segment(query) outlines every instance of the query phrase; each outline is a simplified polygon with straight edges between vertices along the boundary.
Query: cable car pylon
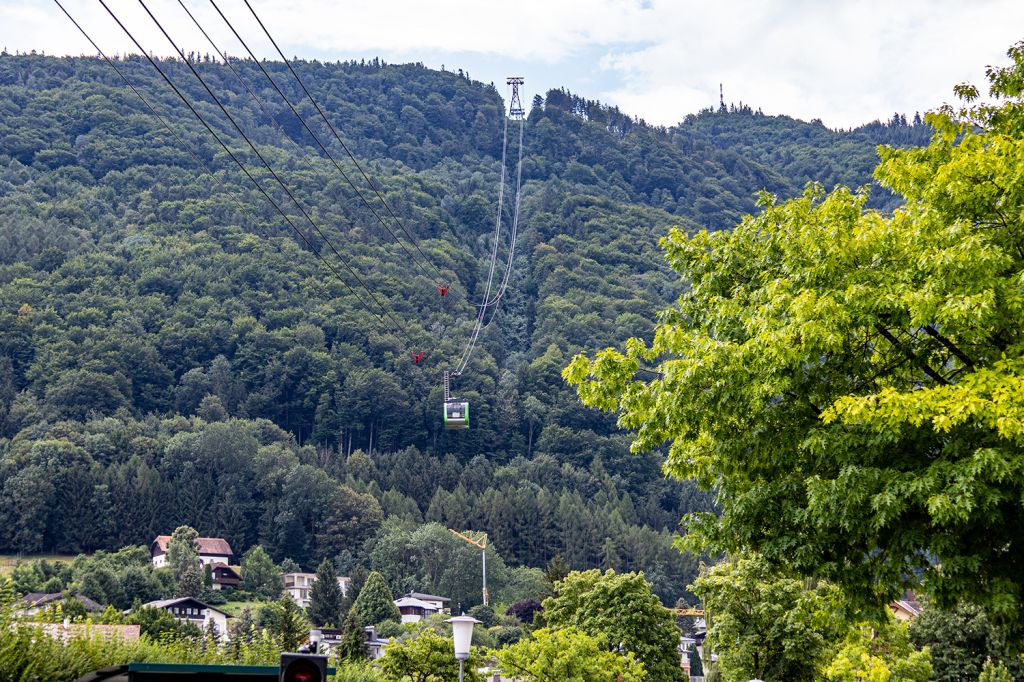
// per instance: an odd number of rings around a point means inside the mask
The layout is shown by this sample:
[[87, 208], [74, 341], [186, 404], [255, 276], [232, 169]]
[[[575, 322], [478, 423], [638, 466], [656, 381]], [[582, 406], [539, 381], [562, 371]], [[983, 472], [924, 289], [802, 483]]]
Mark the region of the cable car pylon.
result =
[[[524, 78], [519, 76], [507, 77], [507, 83], [511, 88], [508, 113], [504, 121], [501, 168], [497, 216], [495, 228], [494, 242], [488, 275], [482, 301], [477, 307], [477, 318], [469, 339], [454, 370], [445, 370], [443, 375], [444, 389], [444, 423], [446, 429], [469, 429], [469, 402], [451, 398], [450, 379], [461, 376], [467, 367], [485, 320], [487, 310], [499, 303], [507, 287], [512, 266], [519, 219], [523, 143], [523, 132], [525, 113], [520, 96], [519, 88], [524, 84]], [[508, 126], [509, 118], [519, 122], [519, 140], [514, 211], [509, 246], [509, 251], [504, 275], [498, 290], [493, 297], [491, 290], [494, 277], [500, 236], [507, 156]], [[447, 292], [439, 290], [442, 296]]]

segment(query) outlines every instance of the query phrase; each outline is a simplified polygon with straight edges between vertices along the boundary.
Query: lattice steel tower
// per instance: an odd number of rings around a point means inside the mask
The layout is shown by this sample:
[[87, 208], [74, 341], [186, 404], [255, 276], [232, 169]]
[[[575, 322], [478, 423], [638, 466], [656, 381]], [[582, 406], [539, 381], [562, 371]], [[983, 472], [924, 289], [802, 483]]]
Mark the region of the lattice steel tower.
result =
[[523, 119], [525, 113], [520, 99], [519, 86], [523, 85], [524, 81], [524, 77], [508, 77], [507, 82], [512, 88], [512, 92], [510, 100], [509, 115], [512, 119], [519, 120]]

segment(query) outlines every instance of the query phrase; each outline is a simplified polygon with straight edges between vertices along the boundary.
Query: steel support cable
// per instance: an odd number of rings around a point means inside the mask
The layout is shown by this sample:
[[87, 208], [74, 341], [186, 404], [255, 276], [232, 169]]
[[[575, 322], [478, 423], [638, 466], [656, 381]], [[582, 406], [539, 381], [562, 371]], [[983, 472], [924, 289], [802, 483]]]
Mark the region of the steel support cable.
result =
[[496, 265], [497, 253], [500, 237], [507, 156], [507, 142], [508, 118], [504, 116], [504, 123], [502, 153], [499, 187], [498, 205], [495, 232], [488, 276], [483, 298], [483, 304], [478, 306], [477, 319], [469, 340], [452, 375], [459, 376], [465, 370], [477, 342], [484, 320]]
[[[369, 288], [363, 279], [356, 273], [323, 232], [251, 140], [248, 137], [185, 55], [145, 4], [144, 0], [139, 0], [140, 4], [182, 59], [213, 100], [263, 164], [267, 170], [299, 211], [328, 246], [345, 268], [362, 287], [370, 298], [382, 311], [382, 320], [386, 317], [400, 334], [402, 326]], [[132, 40], [141, 51], [145, 52], [141, 46], [123, 24], [107, 6], [104, 0], [98, 0]], [[166, 80], [197, 115], [198, 113], [161, 70]], [[156, 66], [155, 62], [150, 58], [151, 63]]]
[[295, 224], [268, 192], [237, 157], [203, 117], [169, 78], [150, 55], [138, 42], [131, 33], [103, 1], [99, 0], [100, 3], [137, 47], [142, 55], [146, 58], [199, 121], [214, 138], [255, 187], [282, 216], [289, 226], [314, 254], [331, 272], [361, 303], [365, 309], [382, 323], [386, 324], [385, 320], [380, 314], [373, 311], [362, 298], [329, 261], [327, 261], [305, 235]]
[[[244, 203], [230, 191], [225, 181], [198, 155], [193, 146], [187, 142], [183, 138], [146, 97], [128, 78], [115, 63], [106, 54], [83, 28], [68, 12], [59, 0], [53, 0], [73, 24], [104, 60], [117, 74], [125, 84], [142, 102], [150, 112], [192, 157], [197, 163], [217, 184], [220, 188], [226, 192], [226, 197], [245, 213], [249, 213], [255, 219], [257, 215], [250, 205]], [[347, 287], [354, 294], [356, 293], [343, 279], [341, 283]], [[310, 246], [317, 258], [322, 260], [318, 251]], [[371, 310], [366, 309], [375, 316], [380, 317]]]
[[[441, 283], [445, 281], [445, 276], [422, 251], [414, 237], [375, 185], [344, 141], [319, 105], [313, 97], [296, 71], [249, 2], [249, 0], [244, 0], [246, 5], [305, 94], [340, 145], [366, 182], [385, 208], [388, 213], [406, 235], [410, 242], [420, 254], [434, 269], [440, 278]], [[214, 0], [210, 0], [211, 4], [217, 7]], [[221, 14], [222, 18], [228, 23], [226, 18]]]
[[[217, 5], [211, 0], [212, 5], [241, 44], [295, 116], [363, 203], [392, 238], [406, 253], [420, 272], [429, 279], [433, 277], [426, 271], [418, 258], [405, 244], [401, 239], [387, 224], [382, 217], [371, 205], [328, 149], [310, 127], [303, 116], [295, 108], [262, 64], [255, 56], [246, 43]], [[228, 62], [227, 53], [220, 50], [181, 0], [177, 0], [185, 11], [217, 52]], [[245, 85], [247, 89], [267, 116], [273, 119], [264, 106], [261, 98]], [[242, 79], [229, 63], [230, 68], [237, 78]], [[437, 270], [430, 262], [426, 261], [429, 266]]]
[[[292, 144], [300, 155], [306, 152], [300, 144], [291, 138], [267, 107], [263, 99], [257, 95], [231, 62], [226, 51], [221, 50], [212, 38], [187, 7], [182, 0], [178, 0], [179, 4], [202, 34], [218, 56], [222, 58], [238, 82], [247, 92], [273, 126], [283, 138]], [[346, 216], [351, 226], [355, 224], [350, 216]], [[310, 167], [313, 172], [317, 174], [317, 169], [311, 163]]]
[[[198, 155], [193, 146], [187, 143], [157, 110], [154, 106], [134, 85], [120, 69], [106, 54], [74, 18], [68, 12], [59, 0], [54, 0], [55, 3], [104, 60], [117, 74], [131, 91], [141, 100], [151, 113], [204, 170], [208, 174], [223, 187], [225, 187], [222, 179], [218, 177], [205, 161]], [[246, 206], [236, 199], [239, 207]]]
[[[524, 121], [520, 118], [519, 143], [516, 180], [516, 187], [512, 225], [510, 236], [510, 242], [509, 253], [502, 282], [495, 297], [489, 301], [485, 305], [489, 307], [498, 303], [506, 291], [512, 268], [517, 236], [520, 212], [521, 180], [523, 141], [523, 133]], [[492, 315], [492, 320], [496, 311]]]

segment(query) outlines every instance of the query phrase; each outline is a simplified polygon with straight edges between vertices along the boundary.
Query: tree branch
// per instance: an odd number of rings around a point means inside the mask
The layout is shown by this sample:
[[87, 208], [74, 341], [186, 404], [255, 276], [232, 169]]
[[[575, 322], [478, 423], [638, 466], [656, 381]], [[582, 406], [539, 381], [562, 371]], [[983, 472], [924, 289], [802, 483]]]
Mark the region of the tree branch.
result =
[[924, 331], [934, 338], [969, 368], [973, 370], [975, 366], [973, 360], [964, 353], [949, 339], [937, 331], [931, 324], [922, 327]]
[[904, 346], [899, 341], [889, 330], [879, 323], [875, 323], [875, 327], [884, 338], [894, 347], [902, 351], [910, 361], [918, 366], [928, 376], [938, 383], [944, 385], [949, 385], [949, 382], [940, 374], [919, 358], [911, 349]]

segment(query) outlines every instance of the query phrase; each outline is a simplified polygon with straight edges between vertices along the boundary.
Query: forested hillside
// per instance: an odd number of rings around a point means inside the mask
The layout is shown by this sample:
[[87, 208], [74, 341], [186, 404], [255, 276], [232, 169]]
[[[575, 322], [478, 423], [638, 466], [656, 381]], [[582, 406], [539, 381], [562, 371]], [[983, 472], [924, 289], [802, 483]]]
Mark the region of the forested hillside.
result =
[[[559, 375], [573, 353], [652, 333], [656, 312], [681, 291], [656, 247], [669, 226], [728, 228], [754, 207], [754, 192], [763, 188], [791, 197], [809, 177], [857, 185], [869, 182], [876, 142], [922, 142], [924, 127], [881, 123], [847, 133], [748, 111], [703, 112], [670, 130], [650, 127], [624, 113], [558, 90], [534, 101], [526, 119], [521, 226], [510, 289], [455, 390], [472, 404], [472, 430], [446, 433], [441, 424], [442, 376], [466, 343], [484, 286], [498, 193], [503, 103], [495, 87], [416, 65], [298, 63], [312, 90], [426, 255], [453, 283], [443, 300], [332, 166], [249, 61], [234, 65], [273, 108], [270, 121], [225, 66], [205, 58], [199, 68], [310, 212], [327, 237], [307, 236], [344, 273], [329, 240], [401, 326], [400, 334], [377, 321], [369, 292], [333, 277], [205, 133], [141, 56], [118, 63], [214, 173], [209, 176], [103, 61], [3, 54], [0, 68], [0, 552], [80, 552], [143, 543], [186, 522], [205, 535], [224, 535], [239, 553], [260, 542], [278, 562], [289, 557], [307, 568], [330, 556], [346, 571], [358, 564], [382, 570], [397, 587], [441, 590], [434, 570], [399, 554], [425, 521], [487, 531], [506, 564], [541, 567], [560, 553], [571, 566], [644, 570], [663, 600], [682, 595], [697, 563], [669, 546], [680, 514], [712, 507], [707, 495], [661, 476], [658, 455], [634, 456], [609, 415], [583, 408]], [[247, 163], [256, 160], [180, 62], [161, 63]], [[267, 63], [294, 103], [303, 100], [283, 64]]]

